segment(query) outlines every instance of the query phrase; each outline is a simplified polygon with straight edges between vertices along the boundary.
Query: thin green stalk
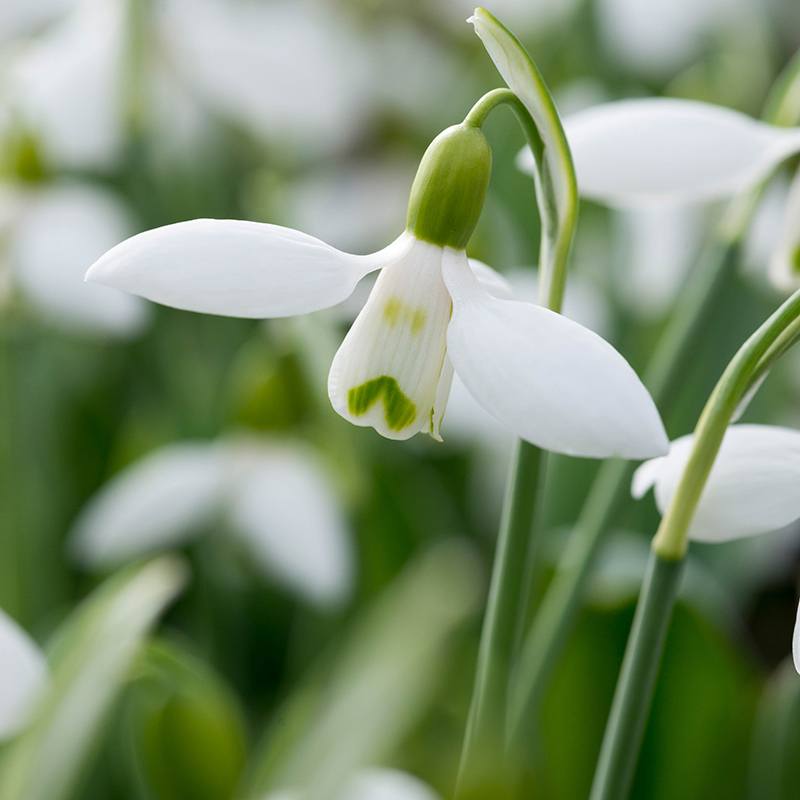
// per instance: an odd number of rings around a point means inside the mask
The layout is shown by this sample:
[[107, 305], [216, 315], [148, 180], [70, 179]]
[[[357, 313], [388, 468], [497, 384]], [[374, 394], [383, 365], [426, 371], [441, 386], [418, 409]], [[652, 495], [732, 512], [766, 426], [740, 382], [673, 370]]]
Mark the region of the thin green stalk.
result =
[[[565, 644], [582, 601], [599, 550], [620, 506], [628, 496], [633, 466], [627, 461], [608, 460], [600, 467], [555, 576], [524, 642], [514, 674], [510, 699], [509, 720], [512, 745], [522, 743], [528, 732], [527, 720], [533, 723], [553, 671]], [[663, 410], [670, 405], [680, 375], [691, 354], [691, 344], [735, 266], [738, 247], [727, 239], [714, 244], [694, 271], [658, 344], [654, 357], [643, 378], [657, 406]]]
[[[462, 796], [470, 769], [473, 776], [490, 752], [504, 753], [510, 673], [518, 650], [529, 600], [538, 542], [534, 524], [538, 497], [543, 481], [545, 457], [540, 449], [526, 442], [517, 441], [513, 454], [481, 636], [475, 681], [461, 757], [456, 794]], [[576, 220], [574, 212], [563, 226], [564, 232], [551, 243], [548, 231], [541, 231], [541, 250], [543, 271], [541, 288], [545, 305], [556, 312], [561, 310], [569, 251]], [[486, 94], [473, 106], [465, 121], [473, 125], [481, 125], [493, 109], [501, 105], [510, 106], [523, 130], [536, 160], [542, 161], [544, 144], [531, 115], [514, 92], [507, 89], [496, 89]]]
[[670, 590], [673, 572], [679, 574], [688, 547], [689, 529], [702, 493], [729, 424], [760, 360], [773, 344], [800, 316], [800, 290], [778, 308], [741, 347], [723, 373], [705, 406], [695, 430], [692, 449], [675, 492], [652, 542], [651, 565], [643, 588], [604, 738], [590, 800], [626, 800], [638, 758], [642, 736], [651, 705], [654, 683], [661, 657], [664, 637], [674, 607], [676, 578]]
[[606, 738], [599, 758], [590, 800], [621, 800], [628, 795], [636, 761], [630, 754], [639, 752], [647, 716], [641, 710], [650, 706], [659, 665], [684, 563], [683, 559], [670, 560], [651, 553], [618, 684], [625, 687], [625, 691], [615, 698], [607, 728], [617, 734]]

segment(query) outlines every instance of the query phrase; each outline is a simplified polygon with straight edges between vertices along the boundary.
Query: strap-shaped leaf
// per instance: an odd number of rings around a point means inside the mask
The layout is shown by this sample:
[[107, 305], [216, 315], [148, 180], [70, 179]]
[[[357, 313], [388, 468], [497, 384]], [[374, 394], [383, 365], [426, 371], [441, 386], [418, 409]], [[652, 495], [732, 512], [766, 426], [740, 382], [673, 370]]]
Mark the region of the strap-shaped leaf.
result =
[[537, 67], [519, 40], [487, 10], [479, 7], [470, 19], [477, 34], [506, 84], [517, 96], [529, 113], [538, 137], [529, 137], [536, 167], [534, 178], [542, 226], [540, 256], [540, 267], [542, 271], [541, 301], [553, 310], [560, 310], [563, 295], [567, 260], [577, 218], [578, 199], [576, 179], [572, 159], [565, 134], [552, 97]]
[[185, 577], [184, 564], [169, 557], [162, 558], [124, 571], [109, 579], [76, 610], [59, 632], [49, 657], [52, 679], [28, 728], [11, 747], [0, 764], [0, 799], [8, 800], [63, 800], [74, 796], [75, 786], [104, 718], [126, 677], [143, 639], [159, 615], [181, 588]]

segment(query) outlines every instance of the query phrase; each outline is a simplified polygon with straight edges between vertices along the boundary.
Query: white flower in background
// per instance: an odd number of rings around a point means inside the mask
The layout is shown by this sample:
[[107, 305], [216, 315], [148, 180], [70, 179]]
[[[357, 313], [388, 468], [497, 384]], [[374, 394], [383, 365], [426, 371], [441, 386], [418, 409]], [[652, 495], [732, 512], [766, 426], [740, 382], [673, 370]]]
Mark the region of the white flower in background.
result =
[[75, 522], [71, 545], [80, 561], [87, 566], [106, 567], [155, 551], [179, 545], [218, 522], [238, 536], [263, 572], [317, 605], [325, 606], [341, 603], [350, 591], [353, 578], [353, 558], [347, 529], [335, 493], [312, 451], [302, 446], [245, 439], [208, 443], [184, 443], [165, 446], [121, 471], [91, 499]]
[[[689, 529], [690, 539], [705, 542], [721, 542], [776, 531], [800, 519], [800, 493], [796, 490], [800, 482], [800, 431], [780, 427], [742, 424], [729, 427], [715, 461]], [[688, 435], [673, 441], [668, 455], [645, 462], [634, 474], [632, 489], [633, 497], [640, 498], [654, 486], [656, 502], [661, 513], [665, 512], [677, 488], [692, 449], [693, 435]], [[795, 630], [795, 665], [800, 673], [800, 652], [798, 645], [799, 632]]]
[[592, 332], [558, 314], [535, 305], [492, 297], [471, 269], [464, 249], [480, 214], [490, 171], [490, 151], [481, 130], [466, 123], [449, 128], [436, 138], [424, 156], [412, 188], [406, 231], [385, 249], [364, 257], [346, 254], [306, 234], [273, 225], [229, 220], [197, 220], [152, 230], [121, 243], [92, 266], [86, 277], [177, 308], [242, 317], [283, 317], [315, 311], [344, 301], [366, 274], [383, 268], [371, 295], [334, 358], [327, 384], [333, 409], [356, 425], [371, 426], [387, 438], [406, 439], [421, 431], [438, 438], [454, 368], [479, 404], [517, 435], [544, 448], [573, 455], [640, 458], [665, 450], [666, 438], [655, 405], [629, 365], [608, 343]]
[[73, 5], [77, 0], [5, 0], [0, 6], [0, 43], [10, 39], [29, 34], [56, 19]]
[[649, 76], [659, 76], [671, 73], [700, 55], [708, 45], [709, 36], [716, 32], [741, 26], [746, 19], [748, 25], [759, 24], [758, 16], [749, 9], [747, 0], [614, 0], [596, 0], [596, 13], [599, 32], [609, 58], [630, 68]]
[[67, 181], [30, 188], [9, 184], [4, 185], [0, 226], [0, 260], [7, 270], [10, 289], [18, 289], [30, 306], [48, 321], [68, 329], [88, 333], [127, 337], [139, 334], [149, 316], [149, 308], [140, 300], [108, 287], [87, 285], [82, 279], [86, 263], [97, 257], [121, 237], [129, 234], [133, 226], [125, 208], [109, 191], [88, 184]]
[[783, 210], [779, 234], [775, 242], [769, 264], [769, 276], [773, 284], [779, 289], [787, 292], [796, 290], [800, 285], [800, 170], [795, 175], [789, 188]]
[[47, 670], [44, 656], [36, 645], [20, 627], [6, 614], [0, 609], [0, 741], [17, 733], [26, 722], [47, 681]]
[[[755, 184], [786, 158], [800, 151], [800, 130], [769, 125], [732, 110], [705, 103], [667, 98], [652, 98], [608, 103], [572, 115], [565, 120], [565, 129], [575, 163], [579, 189], [583, 196], [619, 207], [664, 203], [687, 203], [713, 200], [733, 195]], [[520, 156], [520, 166], [530, 172], [532, 157], [526, 149]]]
[[[438, 796], [429, 787], [408, 773], [386, 768], [370, 768], [360, 771], [333, 800], [438, 800]], [[263, 800], [300, 800], [300, 795], [288, 790], [270, 793]]]
[[659, 317], [670, 308], [692, 265], [701, 246], [704, 224], [702, 209], [683, 205], [659, 205], [615, 210], [613, 220], [616, 248], [622, 268], [614, 274], [617, 293], [632, 313], [643, 318]]
[[[8, 56], [3, 85], [5, 102], [18, 121], [35, 134], [49, 163], [76, 169], [110, 169], [122, 156], [132, 98], [126, 93], [138, 85], [143, 97], [137, 98], [139, 122], [156, 129], [155, 143], [179, 155], [182, 147], [197, 148], [216, 114], [228, 117], [257, 135], [297, 143], [308, 149], [319, 144], [336, 148], [363, 130], [363, 85], [367, 72], [357, 40], [329, 8], [314, 2], [251, 3], [244, 0], [167, 0], [163, 3], [139, 4], [121, 0], [79, 0], [69, 14]], [[136, 40], [129, 13], [133, 7], [142, 17], [142, 40]], [[143, 47], [136, 58], [132, 47]], [[130, 69], [138, 63], [134, 81]]]
[[[523, 34], [540, 35], [545, 30], [565, 23], [579, 5], [579, 0], [495, 0], [491, 5], [491, 13], [504, 21], [507, 27]], [[430, 12], [437, 13], [445, 24], [456, 25], [462, 20], [464, 15], [472, 14], [475, 10], [475, 0], [448, 0], [448, 2], [434, 2], [429, 4]], [[459, 27], [456, 32], [461, 32], [463, 28]]]

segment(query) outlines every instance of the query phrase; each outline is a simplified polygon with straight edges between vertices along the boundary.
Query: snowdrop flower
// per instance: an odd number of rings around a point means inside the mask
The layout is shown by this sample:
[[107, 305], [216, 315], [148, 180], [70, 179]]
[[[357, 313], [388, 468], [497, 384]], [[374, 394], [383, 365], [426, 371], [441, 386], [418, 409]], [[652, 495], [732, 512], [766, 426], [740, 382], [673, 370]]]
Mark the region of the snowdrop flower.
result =
[[74, 524], [72, 547], [80, 562], [93, 567], [109, 566], [154, 551], [179, 545], [221, 517], [247, 548], [258, 566], [267, 574], [320, 607], [342, 603], [352, 586], [353, 568], [351, 547], [342, 512], [329, 482], [312, 453], [302, 446], [243, 440], [230, 440], [217, 443], [183, 443], [166, 446], [120, 472], [90, 500]]
[[[800, 477], [800, 431], [771, 426], [741, 424], [732, 426], [728, 429], [689, 528], [690, 539], [706, 542], [723, 542], [778, 530], [800, 519], [800, 494], [796, 491]], [[692, 449], [693, 436], [689, 435], [673, 441], [668, 455], [645, 462], [634, 474], [632, 489], [633, 497], [640, 498], [653, 486], [658, 507], [662, 514], [669, 505]], [[800, 633], [796, 628], [794, 639], [795, 665], [800, 673]]]
[[[573, 155], [580, 192], [586, 197], [615, 206], [626, 207], [660, 203], [687, 203], [713, 200], [733, 195], [755, 184], [786, 158], [800, 151], [800, 130], [773, 126], [732, 110], [700, 102], [667, 98], [652, 98], [608, 103], [575, 114], [565, 119], [565, 130]], [[524, 150], [520, 158], [521, 168], [531, 171], [532, 155]]]
[[[387, 768], [368, 768], [359, 772], [336, 797], [335, 800], [438, 800], [438, 796], [427, 786], [419, 780], [407, 773]], [[299, 800], [299, 795], [290, 790], [270, 793], [263, 800]]]
[[[762, 425], [740, 424], [729, 427], [709, 477], [689, 531], [690, 538], [699, 541], [720, 542], [777, 530], [800, 518], [800, 494], [795, 490], [800, 476], [800, 432], [791, 429]], [[687, 435], [672, 442], [668, 455], [647, 461], [638, 468], [634, 476], [632, 490], [634, 497], [641, 498], [650, 488], [654, 488], [657, 505], [662, 513], [669, 505], [691, 451], [694, 436]]]
[[108, 287], [87, 285], [82, 279], [86, 264], [132, 230], [133, 226], [126, 209], [109, 191], [86, 184], [65, 181], [30, 189], [10, 184], [4, 186], [0, 227], [3, 231], [0, 255], [7, 265], [11, 287], [16, 287], [35, 310], [47, 319], [68, 329], [95, 334], [100, 333], [118, 337], [130, 337], [140, 332], [149, 317], [147, 306], [140, 300]]
[[10, 617], [0, 610], [0, 740], [10, 737], [19, 731], [26, 722], [47, 681], [47, 671], [44, 657], [37, 646], [28, 636]]
[[653, 402], [626, 361], [602, 338], [560, 315], [532, 304], [496, 298], [487, 292], [469, 264], [465, 249], [481, 211], [491, 168], [489, 145], [479, 128], [467, 122], [445, 129], [427, 149], [412, 187], [405, 230], [389, 247], [367, 256], [350, 255], [304, 233], [274, 225], [232, 220], [197, 220], [147, 231], [116, 246], [92, 266], [86, 277], [168, 305], [201, 312], [255, 318], [292, 316], [330, 307], [347, 299], [363, 276], [382, 268], [371, 295], [332, 361], [328, 391], [334, 410], [356, 425], [373, 427], [386, 438], [405, 439], [423, 431], [438, 439], [454, 369], [478, 402], [519, 437], [548, 449], [579, 456], [642, 458], [665, 450], [666, 436]]

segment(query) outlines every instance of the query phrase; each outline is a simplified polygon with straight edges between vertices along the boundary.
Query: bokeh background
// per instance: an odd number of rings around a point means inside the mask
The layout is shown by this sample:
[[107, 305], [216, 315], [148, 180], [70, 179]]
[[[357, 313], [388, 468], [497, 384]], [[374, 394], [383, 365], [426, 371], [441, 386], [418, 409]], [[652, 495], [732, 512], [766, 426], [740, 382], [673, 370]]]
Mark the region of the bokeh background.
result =
[[[408, 191], [426, 144], [500, 81], [469, 25], [467, 0], [1, 0], [0, 29], [0, 608], [55, 658], [102, 581], [161, 550], [180, 556], [159, 566], [186, 573], [181, 591], [119, 677], [95, 726], [90, 680], [77, 696], [38, 769], [73, 758], [72, 780], [39, 797], [159, 799], [261, 797], [282, 786], [324, 783], [369, 763], [410, 771], [445, 799], [452, 789], [468, 704], [511, 439], [455, 385], [440, 444], [424, 437], [398, 444], [346, 424], [328, 407], [326, 366], [369, 288], [341, 307], [298, 319], [257, 323], [168, 310], [82, 282], [83, 271], [107, 248], [138, 230], [195, 217], [235, 217], [295, 226], [353, 253], [378, 250], [402, 230]], [[796, 798], [800, 779], [800, 680], [787, 665], [800, 569], [800, 529], [720, 547], [695, 547], [667, 650], [633, 795], [649, 800]], [[565, 114], [610, 98], [656, 95], [698, 98], [759, 115], [771, 83], [800, 45], [800, 5], [794, 0], [497, 0], [489, 7], [526, 43]], [[586, 798], [656, 516], [651, 497], [625, 508], [556, 675], [530, 750], [531, 798], [563, 800]], [[583, 202], [565, 312], [607, 337], [641, 372], [718, 213], [716, 206], [622, 213]], [[764, 196], [735, 273], [703, 330], [665, 421], [671, 438], [688, 432], [731, 353], [782, 297], [767, 281], [766, 265], [781, 222], [786, 176], [779, 176]], [[514, 166], [523, 139], [511, 114], [497, 113], [486, 127], [495, 155], [488, 202], [469, 249], [534, 298], [538, 223], [531, 181]], [[598, 466], [594, 461], [558, 458], [548, 474], [541, 591]], [[800, 359], [786, 358], [748, 410], [748, 421], [800, 425]], [[124, 612], [104, 637], [89, 637], [83, 656], [117, 645], [135, 612]], [[11, 734], [0, 751], [0, 772], [24, 761]], [[83, 731], [95, 734], [76, 756], [67, 743]]]

